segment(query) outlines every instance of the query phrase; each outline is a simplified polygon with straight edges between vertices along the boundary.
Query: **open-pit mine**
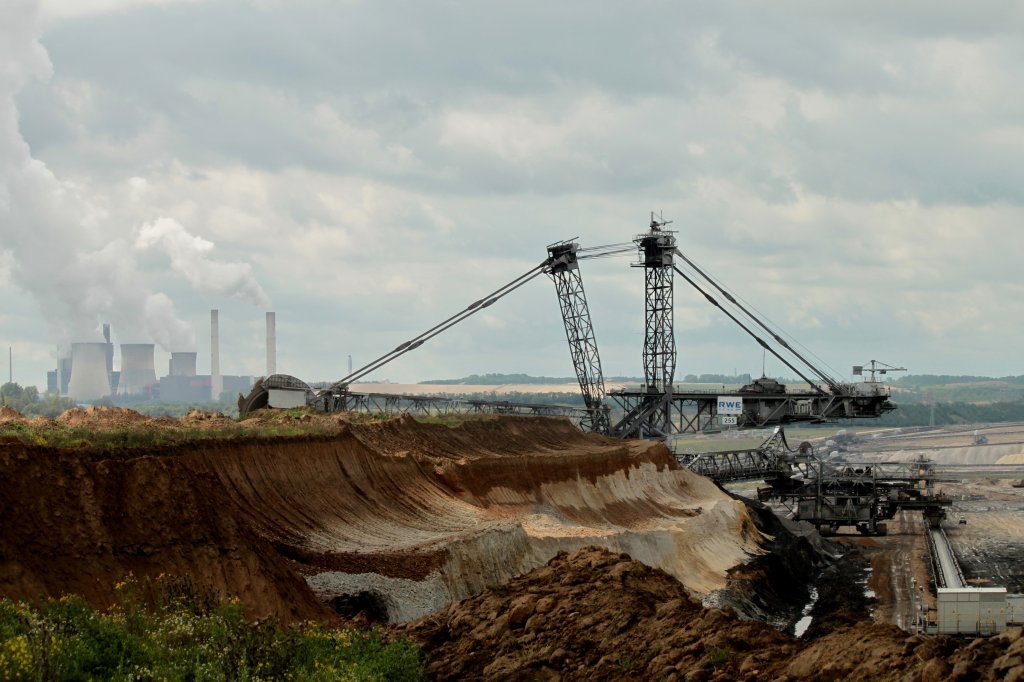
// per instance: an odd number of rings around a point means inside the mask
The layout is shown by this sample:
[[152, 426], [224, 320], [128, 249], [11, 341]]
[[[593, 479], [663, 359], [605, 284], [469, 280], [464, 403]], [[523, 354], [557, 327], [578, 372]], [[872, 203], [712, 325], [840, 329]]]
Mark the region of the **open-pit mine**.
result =
[[[1024, 640], [1015, 626], [977, 642], [912, 632], [912, 615], [902, 616], [909, 571], [926, 564], [925, 545], [910, 513], [884, 537], [823, 539], [807, 524], [794, 523], [682, 466], [663, 443], [585, 434], [567, 420], [517, 416], [468, 419], [454, 425], [419, 422], [410, 417], [375, 420], [348, 414], [260, 413], [241, 422], [196, 412], [180, 420], [152, 419], [116, 407], [69, 411], [56, 420], [27, 420], [7, 409], [0, 417], [0, 596], [29, 601], [77, 593], [101, 610], [111, 603], [124, 576], [181, 575], [245, 604], [247, 617], [385, 626], [392, 636], [408, 635], [427, 655], [427, 674], [434, 679], [957, 679], [1019, 679], [1024, 672]], [[967, 541], [974, 519], [949, 534], [954, 550], [970, 541], [977, 550], [1011, 555], [997, 525]], [[979, 507], [966, 487], [957, 506], [966, 514], [1011, 517], [1017, 508]], [[968, 581], [979, 580], [968, 551], [963, 570]], [[887, 553], [884, 543], [906, 532], [908, 540]], [[917, 573], [918, 584], [928, 589], [926, 567]]]

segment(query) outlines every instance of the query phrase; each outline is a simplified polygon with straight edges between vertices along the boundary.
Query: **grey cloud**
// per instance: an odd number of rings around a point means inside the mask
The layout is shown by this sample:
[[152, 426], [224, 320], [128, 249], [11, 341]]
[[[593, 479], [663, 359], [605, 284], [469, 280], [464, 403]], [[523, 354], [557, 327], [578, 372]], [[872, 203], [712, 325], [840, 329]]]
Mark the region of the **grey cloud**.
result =
[[[909, 3], [636, 3], [620, 6], [589, 3], [288, 2], [260, 8], [231, 2], [135, 9], [50, 24], [42, 38], [56, 67], [53, 81], [21, 91], [22, 130], [35, 155], [100, 198], [96, 202], [136, 227], [164, 215], [216, 244], [225, 261], [248, 261], [279, 309], [282, 334], [292, 323], [294, 373], [326, 380], [349, 352], [367, 359], [433, 323], [540, 260], [549, 242], [578, 235], [584, 243], [622, 242], [645, 228], [647, 210], [664, 208], [691, 254], [843, 367], [867, 345], [896, 353], [918, 334], [940, 335], [942, 304], [925, 296], [931, 290], [963, 310], [957, 289], [1008, 298], [1018, 237], [995, 238], [1020, 222], [1019, 136], [1020, 10], [1010, 2], [939, 6]], [[536, 282], [493, 310], [503, 323], [477, 321], [394, 370], [395, 377], [508, 370], [568, 374], [550, 283]], [[586, 268], [594, 318], [610, 371], [637, 372], [642, 310], [638, 272], [619, 262]], [[681, 371], [760, 367], [760, 353], [680, 290]], [[193, 325], [216, 300], [182, 284], [160, 258], [135, 254], [153, 287], [168, 293]], [[220, 303], [227, 319], [247, 320], [234, 341], [237, 358], [249, 358], [259, 338], [252, 310]], [[130, 202], [123, 183], [134, 174], [150, 180], [148, 196]], [[974, 350], [972, 363], [1003, 364], [989, 352]], [[937, 344], [921, 351], [923, 362], [942, 362]], [[963, 246], [955, 229], [975, 237], [977, 247]]]
[[[831, 195], [859, 198], [951, 197], [974, 203], [1020, 199], [1013, 158], [972, 161], [972, 130], [996, 129], [1014, 113], [993, 111], [970, 118], [940, 107], [950, 93], [925, 90], [915, 107], [898, 106], [915, 82], [883, 73], [884, 59], [911, 66], [921, 58], [914, 46], [950, 33], [955, 14], [943, 9], [917, 26], [907, 11], [876, 12], [769, 5], [647, 3], [612, 9], [584, 4], [536, 5], [312, 2], [249, 9], [230, 3], [145, 8], [121, 15], [87, 17], [53, 26], [45, 38], [66, 79], [91, 78], [96, 85], [98, 107], [87, 128], [108, 138], [110, 146], [156, 123], [168, 149], [187, 163], [207, 165], [236, 161], [271, 170], [297, 166], [328, 173], [360, 175], [440, 193], [624, 192], [690, 183], [705, 174], [742, 173], [763, 195], [786, 199], [792, 181]], [[520, 103], [527, 122], [562, 132], [556, 149], [518, 159], [503, 158], [483, 141], [478, 147], [445, 143], [445, 117], [460, 112], [491, 120]], [[780, 125], [763, 129], [742, 119], [752, 113], [736, 110], [748, 82], [763, 74], [779, 80], [783, 101]], [[846, 119], [821, 123], [805, 121], [794, 100], [801, 88], [819, 89], [831, 97], [859, 96], [836, 104], [848, 109]], [[29, 100], [24, 105], [45, 124], [25, 126], [28, 137], [42, 150], [73, 134], [53, 135], [52, 102]], [[597, 95], [609, 111], [601, 129], [589, 131], [579, 126], [580, 104]], [[958, 13], [978, 34], [998, 37], [1007, 28], [971, 20], [967, 9]], [[690, 157], [680, 140], [688, 137], [708, 151], [701, 160]], [[339, 132], [315, 114], [327, 109], [345, 129]], [[893, 97], [897, 107], [884, 112], [877, 97]], [[73, 125], [81, 113], [69, 111], [64, 125]], [[510, 128], [500, 134], [513, 139], [521, 132]]]

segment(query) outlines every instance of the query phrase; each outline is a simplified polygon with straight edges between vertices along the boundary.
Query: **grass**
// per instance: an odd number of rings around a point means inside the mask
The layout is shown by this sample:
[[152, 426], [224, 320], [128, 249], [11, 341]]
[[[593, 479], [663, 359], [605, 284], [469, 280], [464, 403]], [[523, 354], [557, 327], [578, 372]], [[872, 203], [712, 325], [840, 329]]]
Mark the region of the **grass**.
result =
[[[247, 416], [246, 420], [222, 419], [215, 422], [180, 420], [162, 420], [114, 425], [91, 423], [76, 425], [53, 421], [37, 424], [12, 421], [0, 423], [0, 441], [12, 439], [30, 445], [63, 449], [83, 449], [101, 453], [106, 456], [123, 456], [129, 452], [205, 441], [309, 437], [328, 437], [338, 434], [344, 426], [342, 422], [316, 414], [308, 408], [296, 408], [285, 410], [261, 410]], [[496, 415], [415, 415], [416, 422], [454, 427], [467, 421], [494, 419]], [[393, 415], [358, 413], [346, 413], [345, 420], [350, 423], [363, 424], [392, 419]]]
[[223, 600], [185, 580], [162, 576], [155, 580], [139, 581], [131, 577], [116, 586], [117, 600], [106, 613], [97, 612], [75, 595], [34, 605], [0, 599], [0, 679], [7, 680], [295, 680], [412, 681], [425, 679], [421, 651], [405, 639], [388, 642], [379, 630], [329, 629], [310, 622], [286, 627], [274, 621], [250, 622], [243, 617], [243, 606], [236, 600]]
[[320, 424], [269, 424], [256, 426], [233, 424], [209, 428], [197, 428], [184, 426], [167, 428], [139, 426], [98, 427], [92, 426], [70, 426], [54, 423], [41, 427], [10, 422], [0, 425], [0, 439], [12, 438], [26, 444], [58, 448], [89, 448], [101, 450], [108, 454], [148, 448], [156, 446], [170, 446], [201, 441], [247, 438], [272, 438], [327, 435], [337, 433], [338, 428]]
[[705, 662], [706, 666], [716, 670], [730, 662], [734, 656], [734, 651], [728, 647], [716, 647], [709, 651]]

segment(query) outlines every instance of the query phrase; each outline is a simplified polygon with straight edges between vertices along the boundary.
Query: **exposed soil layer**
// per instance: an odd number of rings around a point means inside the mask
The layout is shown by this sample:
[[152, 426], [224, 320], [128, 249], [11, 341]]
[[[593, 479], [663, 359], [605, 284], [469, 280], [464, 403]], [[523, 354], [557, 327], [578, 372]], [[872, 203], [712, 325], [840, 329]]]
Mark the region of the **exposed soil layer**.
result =
[[729, 609], [703, 609], [671, 576], [633, 560], [594, 547], [558, 555], [544, 567], [399, 629], [423, 645], [429, 656], [428, 675], [437, 680], [764, 680], [1024, 680], [1024, 641], [1018, 628], [994, 638], [967, 643], [948, 638], [911, 635], [895, 627], [861, 622], [843, 627], [812, 642], [801, 642], [761, 622], [742, 620]]
[[[188, 575], [200, 583], [242, 598], [256, 616], [275, 614], [285, 618], [330, 618], [329, 601], [346, 613], [364, 603], [398, 621], [419, 617], [544, 564], [557, 552], [595, 544], [632, 555], [675, 576], [692, 596], [702, 597], [727, 587], [729, 571], [765, 553], [766, 537], [748, 508], [706, 480], [680, 468], [664, 445], [585, 435], [565, 420], [511, 417], [466, 422], [457, 427], [418, 423], [408, 417], [373, 423], [352, 423], [308, 415], [300, 421], [315, 422], [317, 435], [267, 438], [238, 435], [144, 448], [46, 447], [11, 438], [0, 444], [0, 594], [24, 599], [78, 592], [99, 606], [111, 603], [113, 584], [130, 570], [141, 576], [165, 572]], [[129, 410], [97, 408], [66, 412], [50, 428], [173, 430], [222, 427], [223, 417], [195, 414], [181, 420], [149, 419]]]
[[330, 614], [280, 554], [227, 502], [223, 487], [212, 475], [195, 472], [188, 458], [156, 457], [95, 461], [74, 453], [12, 445], [0, 447], [0, 551], [0, 595], [27, 600], [76, 592], [100, 608], [114, 602], [114, 584], [130, 571], [141, 577], [165, 573], [192, 577], [198, 583], [244, 599], [256, 616], [275, 614], [285, 619], [326, 617]]

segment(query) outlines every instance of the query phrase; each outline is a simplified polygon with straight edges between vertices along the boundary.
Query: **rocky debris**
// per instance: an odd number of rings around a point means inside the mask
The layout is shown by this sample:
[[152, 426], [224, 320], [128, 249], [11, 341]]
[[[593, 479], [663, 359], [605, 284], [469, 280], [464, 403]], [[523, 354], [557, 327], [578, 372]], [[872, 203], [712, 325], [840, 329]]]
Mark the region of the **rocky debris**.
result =
[[180, 418], [179, 422], [181, 426], [187, 428], [212, 429], [232, 427], [236, 426], [238, 422], [220, 412], [207, 412], [197, 409], [192, 409]]
[[705, 609], [689, 598], [680, 583], [665, 573], [623, 556], [592, 547], [560, 554], [542, 568], [406, 626], [393, 628], [423, 645], [428, 657], [428, 676], [438, 680], [765, 680], [898, 680], [902, 681], [977, 680], [1024, 680], [1024, 638], [1018, 628], [996, 637], [963, 643], [948, 637], [911, 635], [894, 626], [857, 622], [806, 644], [761, 622], [741, 620], [729, 609]]

